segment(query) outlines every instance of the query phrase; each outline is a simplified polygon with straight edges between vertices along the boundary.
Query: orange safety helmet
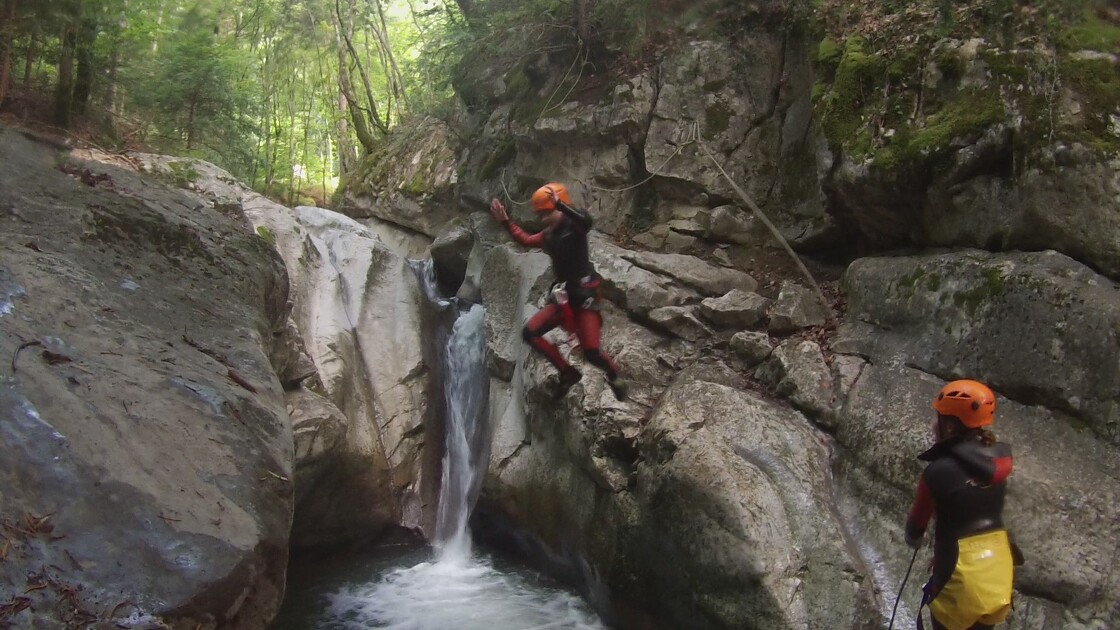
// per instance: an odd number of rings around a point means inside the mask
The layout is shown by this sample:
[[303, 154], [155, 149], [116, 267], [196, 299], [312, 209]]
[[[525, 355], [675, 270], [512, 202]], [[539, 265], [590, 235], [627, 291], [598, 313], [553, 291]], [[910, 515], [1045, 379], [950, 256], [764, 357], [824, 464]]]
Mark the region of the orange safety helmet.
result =
[[565, 186], [558, 183], [548, 183], [535, 191], [531, 198], [531, 202], [532, 206], [536, 212], [541, 213], [550, 212], [556, 209], [551, 198], [551, 193], [555, 193], [560, 201], [568, 205], [572, 203], [571, 198]]
[[990, 425], [994, 422], [995, 396], [991, 389], [976, 380], [957, 380], [948, 383], [941, 389], [933, 403], [933, 407], [939, 414], [958, 418], [962, 424], [969, 428], [977, 428]]

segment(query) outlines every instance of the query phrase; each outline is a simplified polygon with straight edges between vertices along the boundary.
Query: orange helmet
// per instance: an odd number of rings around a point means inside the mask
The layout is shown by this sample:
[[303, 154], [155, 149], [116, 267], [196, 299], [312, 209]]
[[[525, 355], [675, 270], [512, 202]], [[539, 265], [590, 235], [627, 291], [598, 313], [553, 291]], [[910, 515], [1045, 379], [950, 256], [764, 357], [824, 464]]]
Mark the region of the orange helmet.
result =
[[551, 194], [555, 193], [559, 200], [566, 204], [571, 205], [571, 198], [565, 186], [558, 183], [548, 183], [535, 191], [531, 198], [531, 204], [535, 211], [541, 213], [550, 212], [556, 209], [551, 198]]
[[995, 396], [991, 389], [978, 381], [970, 380], [957, 380], [948, 383], [941, 389], [933, 403], [933, 407], [938, 414], [956, 417], [968, 428], [977, 428], [990, 425], [994, 422]]

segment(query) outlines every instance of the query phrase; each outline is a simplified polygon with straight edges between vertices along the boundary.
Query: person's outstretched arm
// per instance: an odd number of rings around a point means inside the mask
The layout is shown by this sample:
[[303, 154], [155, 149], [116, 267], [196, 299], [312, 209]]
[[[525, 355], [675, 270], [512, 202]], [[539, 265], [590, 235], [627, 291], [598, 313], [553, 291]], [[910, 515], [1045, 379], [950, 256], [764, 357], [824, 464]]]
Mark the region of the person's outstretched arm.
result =
[[528, 247], [540, 247], [543, 242], [543, 234], [539, 232], [532, 234], [527, 233], [517, 225], [511, 221], [503, 205], [497, 198], [491, 200], [490, 210], [492, 214], [507, 230], [513, 239], [521, 245]]

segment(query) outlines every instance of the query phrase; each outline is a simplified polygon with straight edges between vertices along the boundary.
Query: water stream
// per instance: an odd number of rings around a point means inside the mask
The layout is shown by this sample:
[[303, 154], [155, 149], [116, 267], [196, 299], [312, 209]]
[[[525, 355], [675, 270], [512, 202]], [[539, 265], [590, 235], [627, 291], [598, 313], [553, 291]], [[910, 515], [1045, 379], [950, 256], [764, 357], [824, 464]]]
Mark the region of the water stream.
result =
[[473, 548], [468, 520], [488, 462], [486, 422], [489, 378], [486, 371], [485, 310], [482, 305], [461, 306], [438, 295], [429, 260], [413, 263], [426, 297], [440, 310], [449, 312], [454, 321], [440, 357], [444, 389], [446, 441], [435, 536], [431, 547], [403, 547], [397, 551], [375, 550], [364, 555], [319, 565], [315, 579], [295, 588], [272, 630], [310, 628], [349, 630], [384, 627], [399, 630], [452, 630], [599, 629], [605, 627], [584, 600], [569, 589], [532, 570]]

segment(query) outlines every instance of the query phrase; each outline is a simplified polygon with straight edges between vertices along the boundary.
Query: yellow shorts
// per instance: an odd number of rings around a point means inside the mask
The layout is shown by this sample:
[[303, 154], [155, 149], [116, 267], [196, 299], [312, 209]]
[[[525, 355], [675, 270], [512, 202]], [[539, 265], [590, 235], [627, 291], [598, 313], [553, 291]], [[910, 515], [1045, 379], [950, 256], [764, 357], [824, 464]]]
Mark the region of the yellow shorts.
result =
[[1009, 614], [1012, 591], [1013, 564], [1006, 530], [996, 530], [958, 539], [958, 557], [954, 572], [948, 581], [929, 604], [931, 612], [938, 622], [949, 630], [966, 630], [976, 623], [991, 625], [1003, 622]]

